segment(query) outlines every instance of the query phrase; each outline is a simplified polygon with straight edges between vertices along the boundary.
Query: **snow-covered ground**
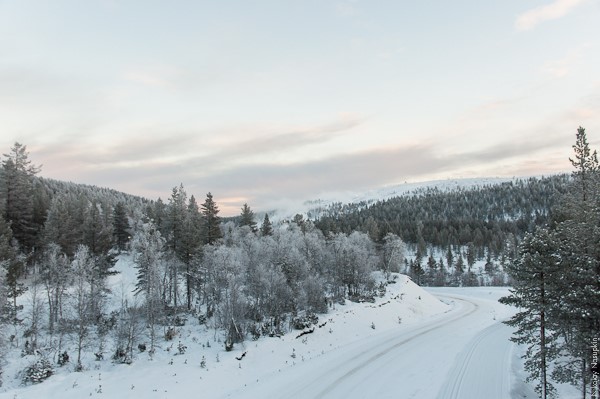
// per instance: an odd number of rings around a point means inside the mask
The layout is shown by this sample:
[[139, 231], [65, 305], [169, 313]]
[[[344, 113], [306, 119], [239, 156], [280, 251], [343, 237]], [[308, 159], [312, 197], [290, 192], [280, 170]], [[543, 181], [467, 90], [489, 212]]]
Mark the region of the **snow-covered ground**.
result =
[[[96, 361], [89, 354], [84, 360], [85, 372], [72, 372], [72, 364], [57, 369], [57, 374], [41, 384], [23, 387], [15, 377], [28, 359], [13, 356], [5, 370], [5, 386], [0, 389], [0, 398], [22, 399], [103, 397], [108, 398], [173, 398], [196, 397], [219, 398], [471, 398], [535, 398], [532, 388], [522, 383], [524, 378], [518, 349], [507, 339], [512, 332], [500, 322], [514, 311], [496, 301], [508, 292], [506, 288], [432, 288], [424, 290], [402, 275], [397, 275], [396, 283], [388, 285], [387, 293], [373, 304], [345, 302], [321, 317], [313, 332], [300, 336], [301, 331], [294, 331], [280, 338], [263, 338], [237, 345], [232, 353], [225, 351], [217, 333], [192, 319], [178, 330], [178, 336], [172, 341], [162, 341], [153, 359], [146, 353], [138, 353], [132, 365], [115, 364], [108, 360]], [[112, 280], [113, 288], [119, 287], [129, 293], [127, 269]], [[178, 354], [177, 346], [181, 341], [187, 348], [184, 354]]]

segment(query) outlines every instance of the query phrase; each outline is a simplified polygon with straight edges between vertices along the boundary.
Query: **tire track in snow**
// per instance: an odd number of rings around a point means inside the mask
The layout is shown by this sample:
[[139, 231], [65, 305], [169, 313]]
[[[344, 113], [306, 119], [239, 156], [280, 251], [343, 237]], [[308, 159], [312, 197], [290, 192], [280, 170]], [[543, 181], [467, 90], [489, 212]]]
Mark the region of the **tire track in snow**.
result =
[[474, 337], [458, 356], [438, 395], [438, 399], [477, 399], [481, 398], [492, 399], [509, 399], [511, 385], [510, 376], [510, 367], [513, 344], [509, 340], [511, 329], [499, 322], [481, 331], [478, 335]]
[[[326, 385], [327, 386], [314, 397], [318, 398], [322, 398], [326, 396], [361, 370], [384, 356], [406, 344], [432, 331], [446, 326], [471, 315], [479, 309], [479, 305], [464, 298], [460, 298], [446, 295], [439, 295], [439, 296], [459, 301], [468, 306], [468, 310], [463, 310], [459, 313], [448, 319], [437, 321], [432, 327], [431, 325], [418, 328], [411, 332], [409, 336], [397, 342], [380, 344], [351, 358], [350, 360], [356, 360], [375, 351], [376, 353], [360, 361], [356, 365], [334, 380]], [[295, 392], [295, 396], [302, 397], [302, 390]], [[355, 364], [356, 362], [349, 362], [347, 363]]]

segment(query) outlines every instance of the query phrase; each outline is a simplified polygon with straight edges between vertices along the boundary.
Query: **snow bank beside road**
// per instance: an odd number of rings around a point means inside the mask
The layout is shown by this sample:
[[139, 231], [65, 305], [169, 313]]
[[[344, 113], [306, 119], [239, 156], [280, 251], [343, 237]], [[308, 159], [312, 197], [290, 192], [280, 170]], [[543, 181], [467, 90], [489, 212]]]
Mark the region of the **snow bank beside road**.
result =
[[[161, 398], [190, 397], [199, 393], [204, 397], [219, 397], [254, 384], [263, 379], [281, 372], [295, 373], [296, 367], [305, 364], [311, 367], [311, 361], [333, 352], [343, 353], [345, 347], [354, 343], [367, 342], [382, 336], [391, 335], [417, 325], [430, 318], [448, 311], [450, 307], [416, 285], [407, 276], [395, 275], [395, 283], [387, 285], [387, 293], [373, 303], [354, 303], [346, 301], [345, 305], [335, 304], [329, 313], [319, 317], [319, 323], [312, 332], [297, 338], [301, 331], [293, 331], [280, 338], [263, 338], [237, 345], [233, 352], [225, 352], [218, 332], [201, 325], [191, 318], [185, 326], [178, 328], [178, 336], [172, 341], [160, 343], [154, 358], [150, 360], [147, 353], [138, 353], [132, 365], [114, 364], [109, 360], [95, 361], [90, 353], [83, 360], [85, 371], [80, 373], [71, 372], [72, 364], [56, 370], [56, 374], [42, 384], [21, 388], [16, 376], [22, 365], [21, 358], [9, 359], [9, 364], [5, 369], [5, 386], [0, 389], [0, 398], [45, 398], [78, 399], [85, 397], [132, 398], [136, 397]], [[114, 292], [130, 295], [132, 278], [136, 274], [130, 263], [122, 260], [117, 266], [122, 274], [111, 277], [111, 286]], [[179, 342], [188, 348], [184, 354], [179, 354], [177, 349]]]

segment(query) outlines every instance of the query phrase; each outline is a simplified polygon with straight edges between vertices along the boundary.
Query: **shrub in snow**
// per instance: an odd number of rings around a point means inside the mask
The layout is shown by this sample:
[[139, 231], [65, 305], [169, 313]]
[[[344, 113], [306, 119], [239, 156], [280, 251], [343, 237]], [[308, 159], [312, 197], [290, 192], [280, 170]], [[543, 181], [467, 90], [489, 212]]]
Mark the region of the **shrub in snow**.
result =
[[258, 340], [261, 336], [261, 329], [260, 325], [255, 324], [251, 324], [249, 327], [249, 331], [252, 339], [254, 341]]
[[388, 289], [386, 287], [387, 283], [381, 282], [378, 286], [376, 291], [379, 297], [383, 297]]
[[299, 330], [303, 330], [313, 325], [318, 323], [318, 318], [315, 314], [311, 313], [307, 313], [307, 314], [299, 316], [293, 317], [292, 320], [292, 324], [295, 329]]
[[21, 354], [22, 357], [26, 357], [25, 356], [34, 354], [36, 346], [37, 345], [31, 344], [29, 340], [26, 340], [24, 349], [23, 350]]
[[44, 357], [40, 357], [33, 363], [26, 368], [23, 372], [23, 376], [22, 380], [24, 384], [39, 383], [50, 377], [53, 373], [54, 370], [50, 361]]
[[80, 372], [84, 370], [83, 364], [82, 364], [80, 360], [79, 360], [76, 365], [74, 369], [75, 372]]
[[122, 347], [118, 347], [115, 351], [115, 352], [112, 358], [115, 362], [127, 364], [131, 364], [132, 363], [132, 359], [129, 355], [129, 350], [123, 349]]
[[348, 295], [348, 299], [353, 302], [358, 303], [362, 303], [366, 302], [373, 303], [375, 302], [374, 293], [370, 293], [368, 294], [356, 294]]
[[283, 329], [282, 322], [281, 320], [274, 320], [269, 322], [265, 323], [262, 324], [261, 331], [263, 336], [276, 337], [280, 337], [284, 335]]
[[186, 354], [185, 353], [188, 347], [181, 343], [181, 340], [178, 345], [178, 351], [180, 355]]
[[69, 356], [67, 352], [65, 350], [64, 352], [58, 355], [58, 359], [57, 362], [59, 366], [62, 366], [69, 362]]
[[165, 340], [169, 341], [173, 340], [176, 335], [177, 335], [177, 331], [176, 329], [172, 327], [168, 327], [164, 334]]

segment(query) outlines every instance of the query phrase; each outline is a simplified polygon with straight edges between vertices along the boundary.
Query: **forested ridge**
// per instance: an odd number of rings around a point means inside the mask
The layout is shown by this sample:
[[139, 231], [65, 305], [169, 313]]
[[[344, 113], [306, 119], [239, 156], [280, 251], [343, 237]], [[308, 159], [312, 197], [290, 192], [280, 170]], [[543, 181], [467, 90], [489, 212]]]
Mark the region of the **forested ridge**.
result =
[[[259, 221], [250, 206], [245, 203], [238, 217], [221, 218], [218, 204], [209, 191], [201, 203], [181, 185], [173, 187], [170, 198], [150, 200], [107, 189], [40, 178], [41, 169], [30, 162], [25, 145], [17, 143], [1, 158], [0, 181], [0, 324], [0, 357], [8, 351], [17, 351], [33, 360], [22, 376], [24, 383], [37, 383], [52, 374], [53, 368], [72, 364], [75, 371], [82, 370], [81, 352], [93, 353], [97, 360], [131, 363], [145, 351], [151, 357], [158, 341], [175, 339], [178, 325], [190, 321], [216, 329], [226, 350], [245, 340], [279, 336], [291, 329], [309, 327], [334, 304], [346, 301], [371, 301], [393, 280], [393, 273], [404, 272], [420, 285], [455, 286], [502, 285], [520, 280], [512, 261], [520, 258], [529, 236], [541, 228], [570, 220], [570, 212], [563, 202], [580, 182], [579, 175], [563, 175], [517, 180], [502, 184], [442, 191], [433, 187], [375, 203], [335, 204], [319, 211], [317, 217], [298, 214], [290, 220], [272, 223], [267, 212]], [[136, 268], [137, 284], [133, 290], [119, 300], [106, 284], [118, 259], [127, 260]]]
[[520, 238], [536, 226], [548, 223], [552, 216], [552, 209], [560, 195], [566, 193], [571, 177], [565, 174], [539, 178], [519, 179], [509, 182], [470, 188], [460, 188], [450, 191], [442, 191], [435, 187], [416, 190], [411, 194], [369, 204], [365, 202], [344, 205], [337, 203], [323, 210], [316, 224], [325, 233], [330, 231], [339, 232], [363, 231], [369, 233], [372, 238], [379, 240], [389, 233], [393, 233], [401, 237], [405, 242], [416, 244], [420, 242], [441, 247], [466, 245], [472, 243], [479, 249], [486, 249], [498, 256], [504, 248], [505, 241], [512, 235]]

